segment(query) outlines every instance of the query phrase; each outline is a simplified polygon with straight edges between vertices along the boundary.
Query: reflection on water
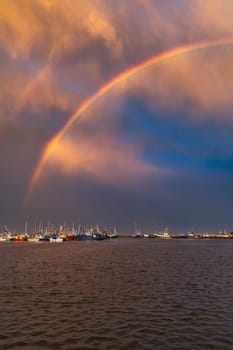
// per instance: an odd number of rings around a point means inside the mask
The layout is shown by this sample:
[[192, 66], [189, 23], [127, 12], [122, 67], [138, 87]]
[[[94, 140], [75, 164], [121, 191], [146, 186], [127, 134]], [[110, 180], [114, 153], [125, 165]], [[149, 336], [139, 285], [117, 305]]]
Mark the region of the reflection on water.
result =
[[1, 310], [0, 327], [0, 349], [31, 349], [35, 350], [50, 349], [172, 349], [233, 349], [233, 241], [183, 240], [144, 240], [120, 239], [115, 241], [91, 242], [65, 242], [61, 244], [4, 243], [0, 244], [0, 306]]

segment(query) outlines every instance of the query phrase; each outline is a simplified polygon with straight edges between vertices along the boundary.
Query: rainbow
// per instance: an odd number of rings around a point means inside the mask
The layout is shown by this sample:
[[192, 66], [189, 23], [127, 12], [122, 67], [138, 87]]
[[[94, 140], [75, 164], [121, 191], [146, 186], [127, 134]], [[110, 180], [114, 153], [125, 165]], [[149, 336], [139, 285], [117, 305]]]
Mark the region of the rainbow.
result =
[[20, 96], [19, 101], [14, 112], [13, 119], [14, 120], [16, 120], [17, 116], [22, 110], [26, 103], [31, 97], [36, 87], [45, 81], [46, 81], [51, 71], [51, 65], [52, 64], [48, 63], [40, 69], [38, 71], [36, 74], [29, 82], [23, 90]]
[[27, 199], [32, 190], [37, 182], [46, 163], [52, 153], [55, 149], [60, 140], [67, 131], [80, 116], [89, 108], [94, 104], [96, 100], [103, 96], [118, 85], [127, 79], [136, 74], [155, 64], [160, 63], [180, 55], [186, 54], [191, 52], [208, 48], [217, 47], [226, 45], [233, 44], [233, 37], [228, 38], [224, 38], [216, 40], [212, 40], [201, 42], [194, 44], [177, 47], [167, 51], [163, 52], [152, 57], [124, 71], [102, 86], [91, 96], [84, 100], [81, 104], [75, 111], [68, 119], [64, 125], [57, 133], [48, 143], [45, 147], [35, 169], [31, 178], [26, 196]]

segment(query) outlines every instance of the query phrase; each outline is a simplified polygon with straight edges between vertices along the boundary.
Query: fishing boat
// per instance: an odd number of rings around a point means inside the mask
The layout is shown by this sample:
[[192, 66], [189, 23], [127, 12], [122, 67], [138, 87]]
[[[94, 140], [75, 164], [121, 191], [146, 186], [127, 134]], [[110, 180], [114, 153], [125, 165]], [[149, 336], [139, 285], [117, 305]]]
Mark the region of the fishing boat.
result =
[[99, 226], [94, 227], [96, 228], [86, 229], [82, 232], [77, 233], [74, 237], [75, 240], [103, 240], [105, 239], [105, 235], [101, 233], [98, 227]]
[[18, 235], [10, 237], [10, 241], [15, 242], [23, 242], [28, 241], [28, 237], [24, 235]]

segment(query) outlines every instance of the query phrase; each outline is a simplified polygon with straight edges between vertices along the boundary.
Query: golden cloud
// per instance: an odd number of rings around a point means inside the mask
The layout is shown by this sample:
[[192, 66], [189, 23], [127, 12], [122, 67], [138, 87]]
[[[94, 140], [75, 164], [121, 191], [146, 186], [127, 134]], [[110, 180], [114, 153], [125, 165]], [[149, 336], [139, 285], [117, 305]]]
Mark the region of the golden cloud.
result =
[[128, 185], [126, 186], [133, 185], [141, 179], [147, 177], [161, 176], [163, 174], [168, 173], [168, 170], [145, 163], [140, 158], [140, 149], [134, 149], [128, 145], [122, 145], [114, 140], [113, 138], [101, 135], [103, 136], [99, 139], [95, 137], [91, 138], [80, 137], [77, 142], [67, 137], [62, 139], [51, 154], [49, 166], [58, 169], [62, 174], [72, 176], [79, 173], [82, 174], [87, 174], [103, 182], [111, 183], [117, 186]]
[[121, 49], [115, 30], [111, 23], [94, 1], [84, 2], [80, 0], [53, 1], [29, 0], [2, 0], [0, 4], [0, 37], [1, 45], [6, 48], [12, 57], [22, 56], [27, 57], [31, 55], [33, 49], [41, 49], [45, 51], [50, 59], [56, 59], [56, 56], [65, 50], [70, 50], [75, 48], [79, 50], [86, 46], [88, 41], [99, 38], [104, 40], [107, 46], [112, 48], [114, 53], [119, 54]]
[[[51, 65], [51, 72], [46, 79], [37, 80], [28, 99], [24, 99], [30, 116], [43, 116], [53, 108], [68, 112], [66, 118], [88, 96], [92, 95], [100, 86], [126, 68], [163, 50], [183, 44], [232, 35], [233, 4], [231, 0], [216, 0], [211, 2], [198, 0], [182, 1], [173, 3], [168, 1], [140, 0], [119, 2], [106, 0], [87, 1], [79, 0], [0, 0], [0, 49], [10, 54], [13, 70], [0, 59], [0, 73], [4, 73], [5, 83], [0, 86], [1, 106], [1, 121], [16, 110], [22, 93], [35, 77], [25, 69], [23, 71], [18, 63], [23, 59], [28, 63], [35, 62], [42, 66]], [[212, 111], [223, 108], [232, 109], [232, 50], [224, 48], [181, 56], [151, 68], [129, 79], [118, 86], [109, 96], [120, 102], [125, 96], [140, 93], [152, 109], [157, 108], [157, 102], [166, 109], [177, 109], [182, 101], [189, 101], [193, 111]], [[88, 113], [88, 118], [101, 118], [101, 113], [106, 112], [106, 104], [108, 99], [97, 102]], [[120, 111], [108, 109], [108, 113], [117, 115]]]

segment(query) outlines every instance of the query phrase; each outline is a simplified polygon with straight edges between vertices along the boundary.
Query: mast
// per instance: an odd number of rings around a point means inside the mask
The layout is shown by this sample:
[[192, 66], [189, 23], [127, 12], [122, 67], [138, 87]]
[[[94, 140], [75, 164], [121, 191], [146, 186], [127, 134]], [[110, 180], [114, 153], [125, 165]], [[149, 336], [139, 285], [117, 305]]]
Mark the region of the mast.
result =
[[25, 235], [29, 234], [28, 233], [28, 223], [29, 222], [25, 221]]

